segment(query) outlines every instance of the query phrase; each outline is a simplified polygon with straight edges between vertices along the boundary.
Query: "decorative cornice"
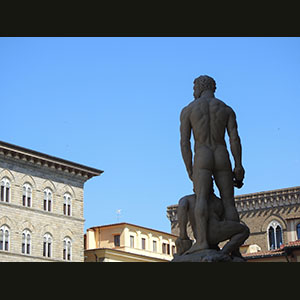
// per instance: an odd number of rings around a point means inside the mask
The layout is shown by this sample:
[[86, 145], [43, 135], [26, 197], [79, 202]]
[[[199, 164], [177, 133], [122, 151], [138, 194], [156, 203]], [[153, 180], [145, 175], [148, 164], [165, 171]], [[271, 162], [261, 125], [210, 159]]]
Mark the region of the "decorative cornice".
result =
[[1, 141], [0, 142], [0, 154], [7, 157], [17, 159], [22, 161], [27, 162], [40, 166], [47, 167], [51, 169], [65, 172], [71, 175], [82, 177], [86, 181], [92, 177], [100, 175], [103, 171], [76, 163], [59, 158], [42, 153], [29, 149], [18, 146]]
[[273, 208], [280, 207], [288, 206], [298, 204], [300, 204], [300, 187], [293, 187], [289, 188], [281, 189], [256, 193], [241, 195], [235, 197], [235, 203], [237, 210], [239, 213], [252, 211], [257, 210]]
[[[296, 186], [298, 187], [293, 187], [275, 190], [261, 192], [241, 195], [235, 197], [235, 205], [237, 209], [238, 213], [244, 213], [253, 211], [257, 210], [268, 209], [279, 207], [284, 207], [299, 204], [300, 206], [300, 186]], [[177, 210], [178, 204], [167, 206], [167, 217], [172, 224], [177, 221]]]
[[172, 225], [173, 223], [176, 222], [177, 222], [177, 209], [178, 205], [176, 204], [177, 205], [172, 205], [167, 207], [167, 217], [170, 221]]

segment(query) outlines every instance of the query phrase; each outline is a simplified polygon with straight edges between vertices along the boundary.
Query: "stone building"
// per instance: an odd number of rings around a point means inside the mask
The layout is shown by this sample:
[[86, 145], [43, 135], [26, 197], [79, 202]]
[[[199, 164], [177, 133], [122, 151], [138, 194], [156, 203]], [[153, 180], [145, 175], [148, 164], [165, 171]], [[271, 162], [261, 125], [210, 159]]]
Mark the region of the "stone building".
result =
[[[235, 204], [240, 217], [241, 222], [243, 222], [250, 228], [250, 236], [245, 242], [242, 253], [249, 253], [275, 251], [279, 252], [280, 247], [289, 247], [290, 243], [300, 239], [300, 186], [261, 192], [235, 196]], [[177, 212], [177, 205], [172, 205], [167, 208], [167, 215], [171, 223], [171, 230], [173, 234], [178, 235]]]
[[84, 229], [83, 206], [83, 193], [84, 183], [94, 176], [100, 175], [103, 171], [11, 144], [0, 141], [0, 261], [50, 261], [84, 261]]
[[149, 228], [128, 223], [123, 222], [114, 224], [92, 227], [87, 230], [85, 241], [85, 261], [90, 262], [166, 262], [171, 260], [176, 250], [175, 241], [177, 237], [172, 234]]

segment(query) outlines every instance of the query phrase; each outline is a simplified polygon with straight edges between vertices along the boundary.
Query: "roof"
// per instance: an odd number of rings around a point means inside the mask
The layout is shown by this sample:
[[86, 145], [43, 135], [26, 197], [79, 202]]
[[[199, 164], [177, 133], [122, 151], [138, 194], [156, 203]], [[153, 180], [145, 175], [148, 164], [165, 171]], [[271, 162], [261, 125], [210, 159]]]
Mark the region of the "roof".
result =
[[142, 226], [129, 223], [125, 222], [120, 222], [122, 223], [116, 223], [104, 225], [96, 226], [94, 226], [87, 229], [107, 228], [107, 227], [124, 226], [132, 226], [138, 228], [144, 229], [148, 231], [150, 230], [151, 231], [159, 232], [163, 234], [171, 236], [175, 238], [179, 237], [178, 236], [171, 233], [166, 232], [155, 229]]
[[264, 251], [260, 251], [253, 253], [245, 253], [241, 255], [247, 259], [254, 258], [262, 258], [278, 256], [283, 256], [285, 253], [286, 252], [282, 249], [275, 249], [277, 250]]
[[285, 248], [297, 248], [299, 247], [300, 249], [300, 240], [295, 240], [297, 241], [293, 241], [288, 243], [282, 246]]
[[104, 171], [94, 168], [90, 167], [70, 161], [43, 153], [37, 151], [22, 147], [12, 144], [6, 142], [0, 141], [0, 154], [1, 154], [25, 161], [28, 161], [32, 163], [41, 165], [60, 170], [68, 172], [72, 174], [83, 176], [87, 179], [91, 178], [91, 177], [100, 175]]
[[282, 256], [286, 254], [287, 250], [291, 249], [292, 248], [299, 248], [300, 250], [300, 240], [296, 240], [282, 245], [278, 249], [266, 251], [262, 252], [260, 251], [253, 253], [247, 253], [243, 254], [243, 257], [247, 258], [245, 259], [256, 258], [262, 258], [278, 256]]

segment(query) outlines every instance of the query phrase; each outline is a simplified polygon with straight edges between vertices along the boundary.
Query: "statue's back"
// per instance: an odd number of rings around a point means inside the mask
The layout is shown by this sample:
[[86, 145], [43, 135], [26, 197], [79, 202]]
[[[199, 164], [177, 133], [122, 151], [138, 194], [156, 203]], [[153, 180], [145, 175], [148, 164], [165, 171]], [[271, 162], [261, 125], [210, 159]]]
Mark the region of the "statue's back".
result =
[[226, 104], [220, 100], [216, 98], [201, 97], [193, 101], [190, 105], [190, 120], [195, 140], [196, 146], [207, 145], [205, 146], [213, 147], [217, 145], [225, 145], [224, 137], [229, 115], [230, 108]]

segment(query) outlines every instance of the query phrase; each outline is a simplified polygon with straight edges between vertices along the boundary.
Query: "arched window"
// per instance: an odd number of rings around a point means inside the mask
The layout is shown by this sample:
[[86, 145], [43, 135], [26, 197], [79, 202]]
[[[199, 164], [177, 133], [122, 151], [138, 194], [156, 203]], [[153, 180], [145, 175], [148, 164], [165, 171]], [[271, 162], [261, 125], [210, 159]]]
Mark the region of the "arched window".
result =
[[66, 237], [63, 241], [63, 259], [66, 260], [70, 261], [72, 256], [72, 243], [70, 238], [68, 237]]
[[8, 178], [4, 177], [3, 179], [2, 177], [1, 184], [0, 197], [0, 201], [7, 202], [11, 201], [10, 200], [10, 182]]
[[300, 223], [299, 224], [298, 223], [296, 227], [297, 235], [297, 239], [300, 239]]
[[0, 227], [0, 250], [9, 251], [9, 239], [10, 235], [9, 228], [5, 225], [4, 225]]
[[275, 220], [271, 222], [268, 228], [268, 232], [269, 250], [279, 249], [282, 244], [282, 228], [280, 224], [276, 221]]
[[51, 211], [52, 209], [52, 191], [48, 188], [47, 187], [44, 191], [44, 206], [43, 206], [45, 211]]
[[48, 233], [46, 233], [43, 238], [43, 256], [46, 257], [51, 257], [52, 255], [52, 236]]
[[69, 193], [65, 193], [64, 195], [64, 199], [63, 210], [64, 215], [71, 216], [71, 195]]
[[23, 231], [22, 236], [22, 253], [25, 254], [30, 254], [31, 252], [31, 235], [30, 231], [26, 229], [26, 230]]
[[23, 206], [31, 207], [32, 197], [32, 190], [31, 186], [27, 183], [26, 182], [23, 186], [23, 196], [22, 200]]

